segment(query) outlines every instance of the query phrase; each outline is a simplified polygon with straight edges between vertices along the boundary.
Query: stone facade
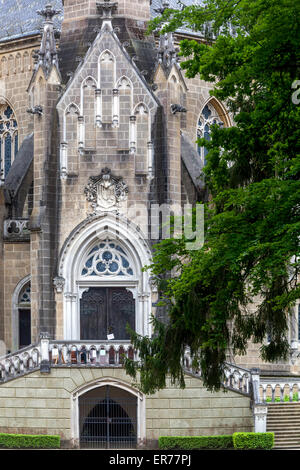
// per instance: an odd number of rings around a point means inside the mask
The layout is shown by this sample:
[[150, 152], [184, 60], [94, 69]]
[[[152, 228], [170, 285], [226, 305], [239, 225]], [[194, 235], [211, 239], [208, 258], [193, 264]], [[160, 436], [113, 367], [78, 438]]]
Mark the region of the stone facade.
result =
[[[61, 368], [52, 370], [50, 376], [43, 376], [38, 372], [34, 372], [25, 377], [17, 379], [5, 384], [0, 387], [0, 432], [36, 434], [56, 434], [60, 435], [64, 445], [69, 447], [77, 444], [76, 430], [73, 425], [75, 412], [72, 405], [73, 399], [80, 390], [90, 390], [95, 383], [99, 385], [109, 383], [134, 388], [128, 377], [122, 369], [108, 369]], [[248, 431], [253, 431], [253, 419], [248, 398], [229, 391], [212, 394], [202, 387], [200, 380], [186, 375], [186, 386], [184, 390], [175, 388], [169, 385], [164, 389], [154, 395], [138, 398], [143, 401], [144, 413], [144, 429], [140, 431], [142, 444], [149, 448], [157, 447], [158, 436], [165, 435], [173, 436], [230, 434], [239, 430]]]
[[[156, 312], [157, 293], [149, 276], [142, 268], [151, 263], [152, 245], [164, 234], [157, 232], [160, 222], [159, 213], [151, 211], [154, 206], [182, 209], [183, 205], [207, 200], [208, 195], [201, 175], [204, 163], [203, 152], [196, 144], [201, 116], [231, 126], [233, 122], [224, 105], [210, 97], [211, 84], [185, 77], [179, 66], [176, 47], [184, 32], [159, 38], [146, 35], [147, 22], [162, 2], [143, 0], [126, 0], [99, 2], [95, 0], [53, 0], [53, 7], [40, 0], [38, 13], [29, 8], [30, 21], [20, 25], [22, 33], [13, 30], [7, 37], [0, 30], [0, 104], [7, 114], [14, 113], [18, 139], [18, 152], [13, 152], [6, 137], [7, 117], [0, 116], [0, 167], [1, 173], [0, 198], [0, 340], [4, 341], [7, 353], [20, 349], [20, 328], [29, 328], [30, 343], [38, 343], [41, 333], [49, 333], [52, 340], [81, 341], [82, 297], [89, 289], [106, 289], [106, 302], [119, 288], [118, 296], [129, 292], [135, 309], [135, 329], [142, 335], [151, 335], [150, 315]], [[44, 376], [37, 371], [0, 385], [0, 432], [59, 433], [68, 444], [78, 445], [78, 433], [74, 424], [78, 417], [74, 408], [78, 391], [100, 380], [118, 386], [139, 398], [139, 438], [154, 446], [159, 435], [185, 435], [228, 434], [237, 430], [251, 431], [253, 424], [249, 398], [233, 391], [212, 395], [203, 388], [199, 379], [188, 376], [185, 390], [169, 387], [150, 397], [140, 397], [123, 370], [61, 367]], [[298, 372], [297, 366], [291, 363], [268, 365], [259, 362], [258, 346], [251, 346], [247, 357], [233, 359], [245, 367], [259, 366], [269, 372]], [[18, 301], [23, 288], [30, 286], [30, 324]], [[90, 255], [96, 250], [102, 255], [105, 242], [108, 252], [96, 264]], [[123, 255], [122, 276], [114, 275]], [[297, 335], [297, 324], [292, 321], [291, 340]], [[86, 275], [93, 262], [94, 271]], [[113, 327], [107, 324], [107, 332]]]

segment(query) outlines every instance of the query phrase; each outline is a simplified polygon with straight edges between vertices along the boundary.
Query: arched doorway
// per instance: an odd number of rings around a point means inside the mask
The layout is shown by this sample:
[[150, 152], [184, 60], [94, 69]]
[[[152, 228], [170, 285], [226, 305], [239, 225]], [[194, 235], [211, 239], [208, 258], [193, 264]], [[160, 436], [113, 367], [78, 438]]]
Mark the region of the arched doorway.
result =
[[143, 270], [143, 267], [151, 264], [151, 252], [146, 240], [142, 237], [141, 232], [134, 228], [132, 223], [114, 214], [109, 213], [97, 215], [81, 223], [66, 241], [61, 252], [57, 279], [62, 280], [62, 287], [60, 291], [63, 295], [63, 316], [64, 338], [71, 341], [78, 340], [107, 340], [130, 341], [126, 327], [128, 325], [139, 334], [150, 336], [151, 332], [150, 316], [153, 302], [149, 272]]
[[137, 443], [137, 397], [123, 389], [107, 385], [93, 389], [79, 397], [79, 421], [80, 443], [80, 448], [102, 448], [107, 449], [118, 448], [135, 448]]
[[19, 317], [19, 347], [20, 349], [31, 344], [31, 289], [30, 282], [28, 282], [21, 291], [19, 295], [18, 309]]
[[19, 282], [14, 291], [12, 299], [12, 350], [16, 351], [31, 344], [31, 289], [30, 276], [27, 276]]

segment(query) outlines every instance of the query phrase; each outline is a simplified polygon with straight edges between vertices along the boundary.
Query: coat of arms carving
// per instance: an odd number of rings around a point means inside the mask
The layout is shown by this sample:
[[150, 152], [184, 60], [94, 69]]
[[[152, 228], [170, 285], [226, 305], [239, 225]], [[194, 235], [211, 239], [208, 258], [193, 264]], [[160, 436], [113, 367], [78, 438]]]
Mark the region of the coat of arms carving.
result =
[[91, 203], [94, 213], [101, 211], [111, 211], [119, 209], [123, 202], [127, 200], [128, 188], [126, 184], [123, 181], [122, 177], [112, 176], [110, 168], [104, 168], [99, 176], [92, 176], [89, 178], [89, 182], [84, 191], [88, 201]]

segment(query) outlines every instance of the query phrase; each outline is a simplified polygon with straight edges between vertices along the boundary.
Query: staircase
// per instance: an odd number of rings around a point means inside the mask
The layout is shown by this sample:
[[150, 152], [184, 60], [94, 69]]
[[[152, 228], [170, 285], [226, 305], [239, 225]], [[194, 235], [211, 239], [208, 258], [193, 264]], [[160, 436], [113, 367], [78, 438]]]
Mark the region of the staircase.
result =
[[272, 403], [268, 404], [267, 423], [267, 432], [275, 432], [275, 442], [274, 449], [283, 450], [300, 450], [300, 401], [295, 403]]

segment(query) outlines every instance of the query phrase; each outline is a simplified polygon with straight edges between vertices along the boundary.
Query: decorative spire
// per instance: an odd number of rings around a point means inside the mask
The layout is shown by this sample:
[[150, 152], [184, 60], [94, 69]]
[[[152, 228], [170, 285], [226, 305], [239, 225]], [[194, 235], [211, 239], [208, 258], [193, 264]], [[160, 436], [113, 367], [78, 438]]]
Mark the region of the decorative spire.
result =
[[[170, 32], [160, 35], [158, 51], [158, 62], [162, 64], [169, 71], [173, 64], [176, 64], [178, 59], [177, 55], [177, 51], [174, 44], [173, 34]], [[169, 8], [169, 1], [165, 0], [162, 0], [161, 4], [162, 4], [161, 8], [155, 9], [156, 12], [163, 14], [165, 10]], [[162, 24], [162, 28], [166, 25]]]
[[174, 63], [175, 64], [176, 64], [178, 60], [177, 51], [174, 44], [173, 33], [169, 32], [161, 35], [160, 35], [158, 51], [158, 60], [166, 69], [170, 69]]
[[42, 34], [42, 39], [40, 49], [38, 53], [38, 59], [36, 67], [37, 68], [41, 65], [44, 70], [46, 77], [48, 77], [54, 64], [59, 70], [58, 63], [58, 59], [56, 47], [55, 32], [53, 20], [53, 17], [62, 11], [53, 9], [52, 4], [46, 4], [45, 9], [37, 11], [40, 16], [44, 17], [44, 20]]

